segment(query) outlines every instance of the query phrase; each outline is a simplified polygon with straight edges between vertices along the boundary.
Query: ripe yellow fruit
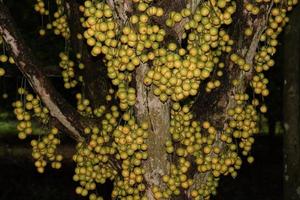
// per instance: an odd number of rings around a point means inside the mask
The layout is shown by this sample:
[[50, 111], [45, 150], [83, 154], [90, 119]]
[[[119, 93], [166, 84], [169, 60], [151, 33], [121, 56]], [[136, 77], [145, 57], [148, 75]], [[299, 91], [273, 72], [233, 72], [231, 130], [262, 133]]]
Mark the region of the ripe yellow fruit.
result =
[[254, 157], [250, 156], [247, 158], [248, 163], [252, 164], [254, 161]]
[[253, 32], [252, 28], [246, 28], [244, 32], [245, 35], [249, 37], [250, 36], [254, 33]]
[[5, 75], [5, 70], [2, 68], [0, 68], [0, 77]]
[[44, 36], [46, 33], [45, 29], [40, 29], [39, 32], [40, 36]]

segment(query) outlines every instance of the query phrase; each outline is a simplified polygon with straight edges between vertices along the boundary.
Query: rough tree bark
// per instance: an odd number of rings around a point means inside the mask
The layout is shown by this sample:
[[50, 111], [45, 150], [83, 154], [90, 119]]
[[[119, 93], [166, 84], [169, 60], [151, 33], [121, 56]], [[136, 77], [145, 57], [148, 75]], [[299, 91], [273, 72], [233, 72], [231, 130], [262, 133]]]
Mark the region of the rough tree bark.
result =
[[284, 39], [285, 39], [284, 48], [284, 93], [283, 98], [284, 126], [285, 128], [284, 143], [284, 200], [300, 200], [300, 172], [299, 168], [300, 162], [300, 98], [299, 94], [300, 90], [300, 80], [299, 82], [300, 74], [300, 26], [299, 22], [300, 14], [300, 7], [298, 6], [292, 14], [291, 13], [290, 22], [285, 32]]
[[143, 84], [142, 84], [146, 73], [149, 69], [148, 64], [141, 64], [141, 66], [137, 69], [136, 73], [137, 91], [137, 102], [135, 106], [135, 111], [138, 122], [148, 122], [150, 128], [149, 131], [149, 136], [147, 140], [148, 148], [148, 159], [143, 164], [144, 168], [146, 172], [145, 177], [148, 187], [146, 191], [147, 196], [149, 200], [153, 200], [155, 199], [152, 193], [151, 188], [153, 186], [163, 186], [162, 175], [167, 174], [169, 170], [169, 165], [167, 153], [165, 150], [165, 144], [169, 137], [168, 131], [170, 124], [170, 107], [169, 102], [162, 103], [158, 97], [153, 94], [153, 87], [149, 88]]

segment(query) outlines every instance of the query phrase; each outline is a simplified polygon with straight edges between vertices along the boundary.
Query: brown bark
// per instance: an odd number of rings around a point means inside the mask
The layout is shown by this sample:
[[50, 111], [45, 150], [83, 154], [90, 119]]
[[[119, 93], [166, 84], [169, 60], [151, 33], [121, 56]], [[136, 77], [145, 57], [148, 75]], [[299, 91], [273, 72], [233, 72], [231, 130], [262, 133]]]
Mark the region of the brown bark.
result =
[[284, 89], [283, 102], [284, 122], [285, 132], [283, 145], [284, 155], [284, 200], [296, 200], [300, 199], [300, 172], [299, 168], [300, 164], [300, 109], [300, 98], [299, 94], [300, 90], [300, 84], [299, 80], [300, 76], [300, 60], [299, 56], [300, 50], [300, 26], [299, 22], [300, 14], [300, 7], [298, 6], [291, 15], [290, 22], [286, 30], [284, 37], [285, 41], [284, 46]]
[[142, 84], [146, 73], [149, 69], [148, 64], [143, 64], [136, 70], [137, 94], [137, 102], [135, 106], [135, 113], [139, 123], [148, 122], [149, 126], [149, 136], [146, 142], [148, 146], [148, 159], [142, 164], [146, 172], [145, 175], [145, 179], [147, 186], [146, 194], [149, 200], [153, 200], [155, 199], [152, 193], [151, 189], [153, 186], [157, 186], [162, 187], [163, 183], [161, 178], [164, 174], [168, 174], [169, 169], [169, 165], [167, 153], [165, 150], [165, 143], [170, 137], [168, 132], [170, 120], [170, 106], [168, 102], [162, 103], [158, 97], [154, 95], [152, 88], [149, 88], [143, 84]]
[[83, 137], [81, 135], [83, 129], [87, 126], [88, 122], [81, 118], [78, 112], [57, 92], [40, 68], [41, 62], [36, 59], [31, 50], [25, 43], [21, 35], [18, 31], [11, 15], [9, 11], [3, 3], [0, 3], [0, 34], [3, 38], [10, 52], [13, 57], [18, 68], [31, 85], [34, 90], [39, 96], [45, 105], [49, 110], [51, 115], [63, 128], [69, 135], [78, 141], [83, 141]]

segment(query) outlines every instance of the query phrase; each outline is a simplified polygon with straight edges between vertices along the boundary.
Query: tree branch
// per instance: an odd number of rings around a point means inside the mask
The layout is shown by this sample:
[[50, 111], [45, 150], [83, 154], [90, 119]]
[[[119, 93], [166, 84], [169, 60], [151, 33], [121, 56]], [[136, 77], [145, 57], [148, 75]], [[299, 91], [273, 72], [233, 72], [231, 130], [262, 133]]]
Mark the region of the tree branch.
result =
[[118, 24], [121, 26], [128, 20], [128, 16], [127, 14], [128, 12], [132, 12], [133, 8], [132, 7], [132, 1], [130, 0], [106, 0], [107, 3], [111, 8], [114, 12], [114, 17], [116, 21], [117, 19]]
[[162, 103], [158, 97], [154, 95], [153, 91], [153, 87], [149, 88], [143, 84], [142, 84], [146, 73], [149, 69], [148, 64], [141, 64], [136, 72], [137, 92], [137, 102], [135, 106], [135, 113], [137, 117], [139, 123], [146, 122], [149, 124], [149, 135], [146, 141], [148, 148], [147, 153], [148, 151], [149, 158], [142, 164], [146, 172], [144, 176], [148, 186], [146, 193], [149, 200], [153, 200], [155, 199], [151, 189], [154, 186], [158, 186], [162, 187], [164, 184], [161, 177], [169, 172], [170, 168], [170, 164], [168, 160], [168, 156], [165, 150], [165, 144], [168, 139], [170, 139], [170, 134], [169, 136], [168, 131], [170, 124], [170, 102]]
[[62, 127], [63, 126], [69, 135], [78, 141], [83, 141], [84, 139], [80, 134], [87, 125], [89, 123], [84, 119], [83, 119], [75, 109], [57, 92], [40, 68], [40, 62], [36, 59], [31, 50], [25, 43], [21, 35], [17, 29], [14, 21], [7, 7], [2, 3], [0, 3], [0, 32], [19, 69], [29, 82], [34, 90], [39, 96], [45, 105], [50, 111], [50, 115], [56, 119]]

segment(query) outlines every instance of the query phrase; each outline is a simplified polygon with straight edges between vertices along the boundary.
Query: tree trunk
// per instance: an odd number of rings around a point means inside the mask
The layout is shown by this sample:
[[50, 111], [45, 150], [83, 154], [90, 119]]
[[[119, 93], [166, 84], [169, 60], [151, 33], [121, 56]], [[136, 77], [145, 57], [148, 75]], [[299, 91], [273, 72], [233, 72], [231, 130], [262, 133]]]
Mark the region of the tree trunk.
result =
[[161, 177], [168, 173], [169, 166], [167, 158], [167, 153], [165, 150], [165, 144], [169, 137], [168, 131], [169, 127], [170, 119], [170, 106], [168, 102], [162, 103], [158, 97], [154, 95], [152, 88], [149, 88], [143, 84], [142, 84], [147, 71], [149, 70], [148, 64], [141, 64], [141, 66], [137, 69], [136, 73], [137, 91], [137, 102], [135, 106], [135, 112], [137, 119], [139, 123], [148, 122], [149, 126], [149, 136], [146, 142], [148, 146], [148, 159], [144, 162], [143, 166], [145, 170], [145, 179], [147, 187], [146, 194], [149, 200], [155, 200], [154, 196], [151, 190], [152, 186], [159, 186], [161, 189], [163, 185]]
[[299, 126], [300, 118], [299, 112], [300, 100], [299, 95], [300, 61], [299, 57], [300, 49], [300, 26], [299, 22], [300, 14], [300, 7], [298, 6], [292, 14], [289, 26], [287, 28], [285, 33], [284, 58], [284, 101], [283, 105], [284, 115], [284, 125], [285, 129], [284, 144], [284, 199], [287, 200], [296, 200], [300, 199], [300, 172], [299, 168], [300, 162], [300, 124]]

